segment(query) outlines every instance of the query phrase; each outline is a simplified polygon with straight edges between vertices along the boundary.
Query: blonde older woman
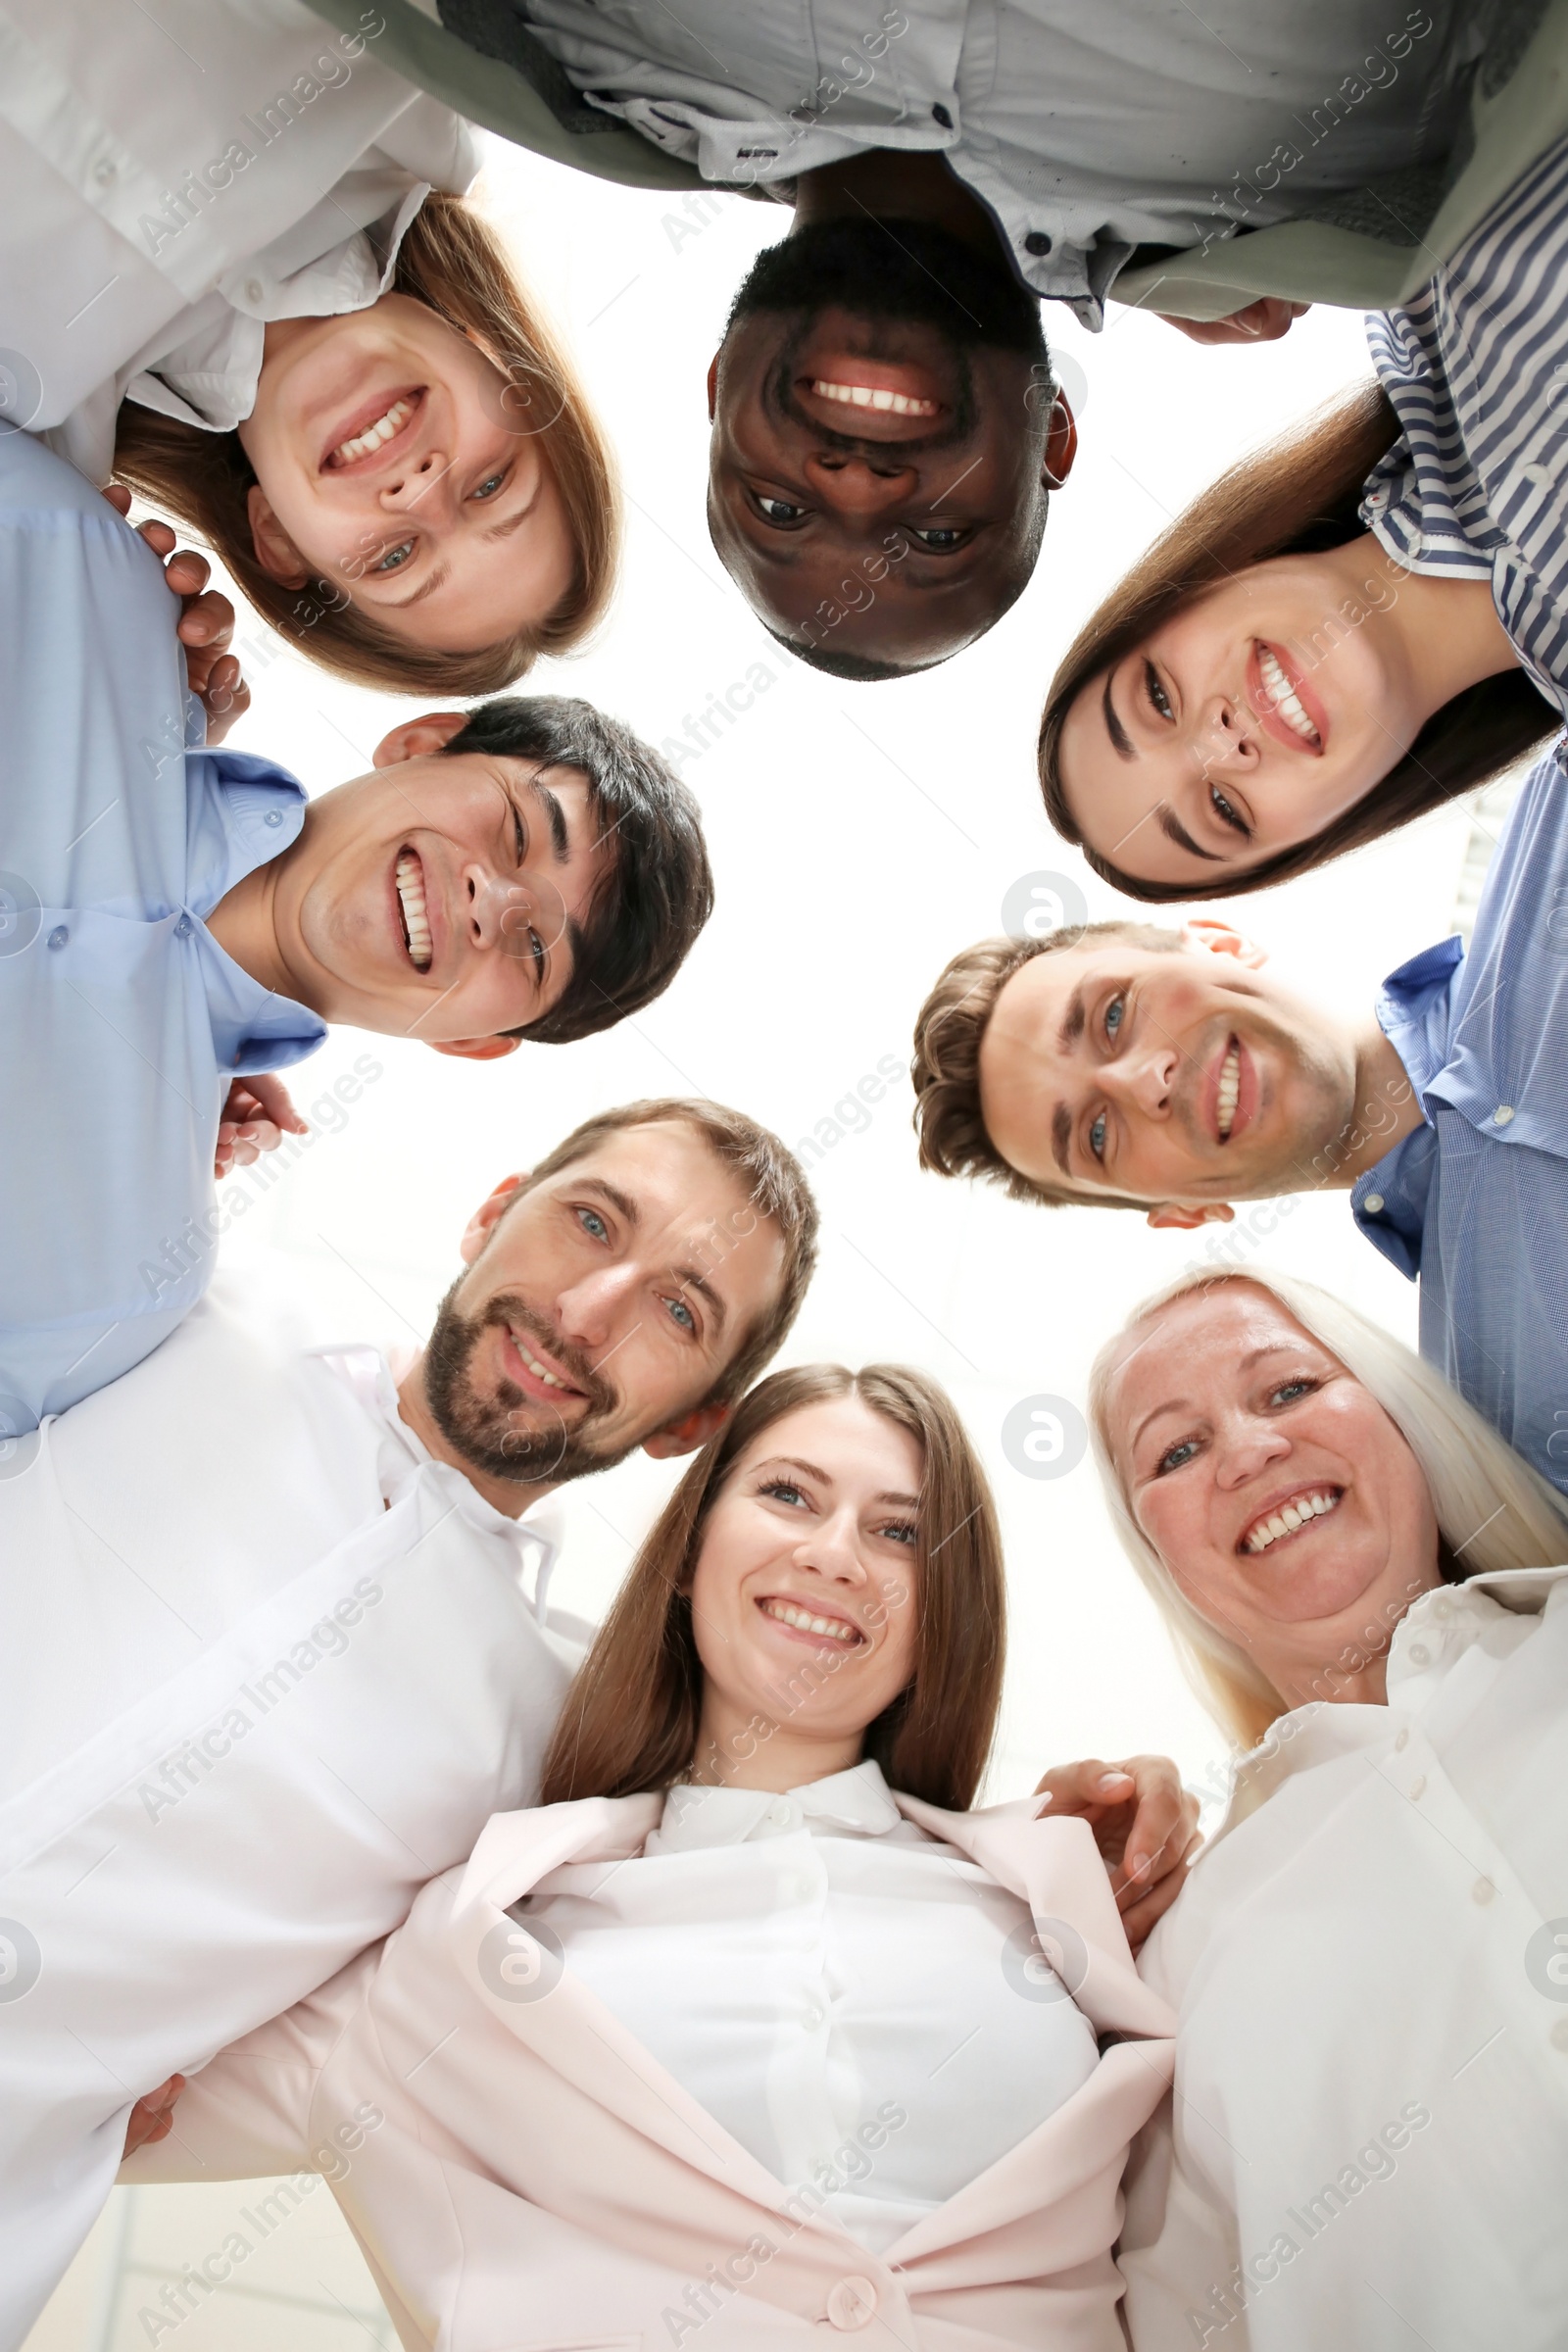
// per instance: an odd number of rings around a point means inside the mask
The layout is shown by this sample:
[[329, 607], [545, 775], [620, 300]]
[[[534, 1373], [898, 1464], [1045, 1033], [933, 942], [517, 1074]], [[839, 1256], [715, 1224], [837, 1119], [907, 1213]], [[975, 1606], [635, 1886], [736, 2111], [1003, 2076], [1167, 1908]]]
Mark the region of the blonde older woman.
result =
[[1568, 2297], [1568, 1589], [1565, 1504], [1426, 1364], [1349, 1307], [1294, 1279], [1254, 1273], [1188, 1278], [1149, 1302], [1100, 1355], [1091, 1407], [1102, 1470], [1120, 1534], [1206, 1704], [1241, 1754], [1226, 1819], [1141, 1964], [1180, 2016], [1175, 2100], [1143, 2133], [1131, 2166], [1121, 2257], [1135, 2352], [1222, 2345], [1226, 2352], [1542, 2351], [1560, 2345]]

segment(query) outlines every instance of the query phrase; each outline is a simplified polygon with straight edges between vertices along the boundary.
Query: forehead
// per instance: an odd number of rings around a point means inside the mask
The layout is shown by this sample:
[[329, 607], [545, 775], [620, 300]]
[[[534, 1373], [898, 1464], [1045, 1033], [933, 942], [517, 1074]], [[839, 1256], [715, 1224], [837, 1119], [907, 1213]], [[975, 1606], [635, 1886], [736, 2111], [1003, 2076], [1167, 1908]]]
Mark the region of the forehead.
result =
[[916, 1494], [923, 1475], [922, 1450], [915, 1437], [857, 1396], [824, 1398], [792, 1409], [760, 1434], [746, 1450], [738, 1467], [781, 1456], [807, 1462], [827, 1474], [836, 1487], [853, 1492], [900, 1492]]
[[1223, 1391], [1248, 1377], [1267, 1350], [1309, 1348], [1315, 1355], [1326, 1352], [1271, 1291], [1252, 1282], [1227, 1279], [1188, 1291], [1125, 1333], [1106, 1377], [1106, 1396], [1113, 1428], [1123, 1416], [1130, 1422], [1153, 1410], [1168, 1397], [1193, 1399]]
[[[750, 1320], [776, 1294], [783, 1277], [785, 1244], [778, 1222], [756, 1211], [747, 1175], [725, 1164], [699, 1131], [679, 1121], [660, 1121], [615, 1132], [522, 1196], [542, 1205], [579, 1189], [599, 1187], [615, 1206], [635, 1210], [630, 1243], [633, 1253], [672, 1264], [683, 1262], [697, 1270]], [[738, 1340], [739, 1331], [731, 1326], [727, 1337]]]

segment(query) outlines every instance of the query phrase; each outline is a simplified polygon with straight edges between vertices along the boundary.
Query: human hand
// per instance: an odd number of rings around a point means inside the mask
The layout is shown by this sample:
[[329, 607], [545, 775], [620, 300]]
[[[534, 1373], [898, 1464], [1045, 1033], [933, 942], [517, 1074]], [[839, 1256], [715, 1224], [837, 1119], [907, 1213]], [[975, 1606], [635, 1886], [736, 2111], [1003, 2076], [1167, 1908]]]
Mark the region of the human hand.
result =
[[[249, 708], [251, 696], [237, 658], [228, 651], [235, 620], [233, 606], [223, 594], [206, 589], [212, 567], [204, 558], [188, 550], [176, 551], [175, 535], [167, 523], [149, 519], [138, 526], [139, 534], [165, 563], [166, 582], [182, 603], [176, 633], [185, 652], [187, 682], [207, 712], [206, 739], [209, 746], [222, 742], [235, 720]], [[121, 515], [127, 515], [132, 496], [124, 485], [113, 484], [102, 494]]]
[[1183, 1788], [1175, 1762], [1160, 1755], [1139, 1755], [1114, 1764], [1093, 1759], [1052, 1769], [1043, 1778], [1036, 1792], [1051, 1797], [1050, 1815], [1085, 1819], [1093, 1829], [1131, 1947], [1136, 1953], [1160, 1916], [1175, 1902], [1183, 1887], [1190, 1863], [1201, 1841], [1197, 1833], [1199, 1799]]
[[172, 2076], [157, 2089], [136, 2102], [128, 2118], [123, 2154], [127, 2157], [141, 2147], [158, 2142], [168, 2136], [172, 2128], [174, 2106], [185, 2085], [185, 2078], [177, 2074]]
[[309, 1133], [308, 1124], [298, 1115], [285, 1086], [272, 1074], [257, 1074], [232, 1082], [220, 1117], [214, 1172], [220, 1182], [235, 1168], [250, 1165], [264, 1152], [278, 1149], [283, 1131], [301, 1135]]
[[1210, 320], [1191, 319], [1162, 314], [1168, 323], [1196, 342], [1205, 345], [1278, 340], [1288, 332], [1295, 319], [1305, 313], [1311, 305], [1264, 296], [1226, 318]]

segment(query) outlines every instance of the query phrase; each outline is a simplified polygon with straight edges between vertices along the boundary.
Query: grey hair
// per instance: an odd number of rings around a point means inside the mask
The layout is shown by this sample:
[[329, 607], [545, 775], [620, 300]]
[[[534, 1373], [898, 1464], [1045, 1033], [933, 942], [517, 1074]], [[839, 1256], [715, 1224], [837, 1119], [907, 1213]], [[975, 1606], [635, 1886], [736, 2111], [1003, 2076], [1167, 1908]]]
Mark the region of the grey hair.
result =
[[1182, 1667], [1205, 1708], [1240, 1746], [1250, 1747], [1289, 1707], [1242, 1647], [1217, 1631], [1181, 1592], [1162, 1558], [1137, 1524], [1113, 1451], [1107, 1412], [1109, 1386], [1128, 1335], [1180, 1298], [1219, 1283], [1245, 1282], [1269, 1292], [1370, 1394], [1399, 1429], [1424, 1473], [1442, 1538], [1469, 1575], [1557, 1564], [1568, 1558], [1568, 1500], [1523, 1460], [1435, 1369], [1377, 1323], [1311, 1283], [1266, 1268], [1191, 1270], [1144, 1301], [1097, 1354], [1090, 1380], [1090, 1418], [1094, 1447], [1109, 1513], [1128, 1557], [1164, 1617]]

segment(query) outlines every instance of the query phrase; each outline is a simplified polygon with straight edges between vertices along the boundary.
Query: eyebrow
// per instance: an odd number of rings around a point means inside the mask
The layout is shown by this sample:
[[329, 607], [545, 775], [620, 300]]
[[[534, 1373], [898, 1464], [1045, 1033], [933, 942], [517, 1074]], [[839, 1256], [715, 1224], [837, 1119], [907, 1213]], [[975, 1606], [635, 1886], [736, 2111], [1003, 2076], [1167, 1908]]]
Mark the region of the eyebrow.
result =
[[1126, 762], [1138, 758], [1137, 751], [1115, 710], [1112, 699], [1112, 683], [1115, 673], [1112, 669], [1106, 673], [1102, 699], [1102, 711], [1108, 736], [1118, 757]]
[[1161, 803], [1154, 812], [1157, 825], [1175, 845], [1201, 860], [1212, 862], [1226, 862], [1221, 854], [1205, 851], [1193, 838], [1165, 804]]
[[1071, 1174], [1069, 1152], [1071, 1129], [1071, 1115], [1065, 1103], [1057, 1102], [1054, 1113], [1052, 1136], [1053, 1155], [1062, 1176], [1070, 1180]]
[[[1196, 1410], [1186, 1397], [1177, 1397], [1158, 1404], [1139, 1423], [1131, 1435], [1130, 1444], [1135, 1447], [1151, 1424], [1164, 1414]], [[1270, 1355], [1292, 1354], [1298, 1351], [1287, 1343], [1271, 1343], [1247, 1352], [1238, 1361], [1237, 1370], [1246, 1372]]]
[[555, 792], [541, 783], [536, 775], [526, 780], [526, 788], [544, 808], [549, 828], [555, 861], [559, 864], [567, 863], [570, 850], [567, 821], [561, 800]]
[[401, 600], [387, 600], [388, 609], [402, 611], [418, 604], [426, 599], [445, 583], [450, 576], [450, 566], [444, 564], [437, 566], [424, 583], [408, 597]]

